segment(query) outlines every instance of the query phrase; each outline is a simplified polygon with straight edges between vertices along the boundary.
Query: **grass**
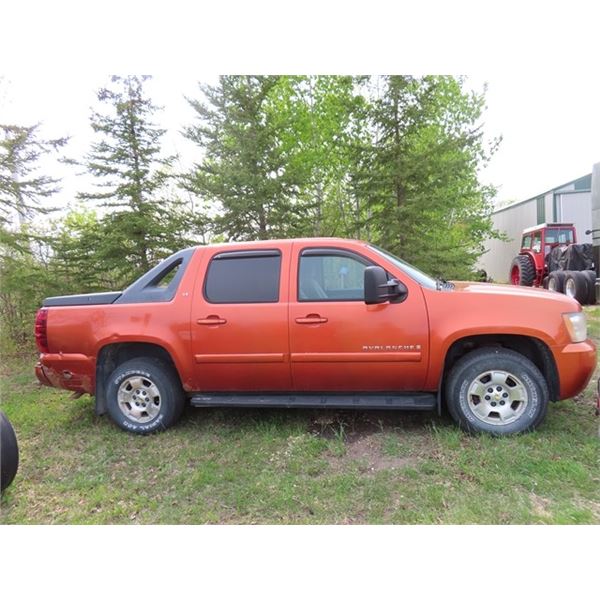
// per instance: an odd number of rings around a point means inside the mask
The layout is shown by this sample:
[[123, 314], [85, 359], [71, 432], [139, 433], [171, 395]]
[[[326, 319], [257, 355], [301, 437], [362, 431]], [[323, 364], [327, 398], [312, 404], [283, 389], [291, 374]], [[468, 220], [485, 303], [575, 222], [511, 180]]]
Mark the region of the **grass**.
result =
[[[425, 413], [230, 409], [187, 409], [179, 425], [162, 434], [148, 437], [131, 436], [116, 428], [107, 417], [95, 417], [91, 397], [71, 400], [68, 393], [37, 386], [32, 370], [33, 357], [6, 361], [2, 366], [2, 407], [18, 433], [21, 463], [17, 477], [1, 498], [0, 523], [85, 523], [403, 523], [499, 523], [600, 523], [600, 486], [598, 420], [594, 415], [595, 377], [581, 397], [551, 405], [544, 425], [535, 433], [509, 438], [472, 437], [458, 430], [448, 418]], [[600, 308], [587, 308], [591, 334], [600, 339]]]

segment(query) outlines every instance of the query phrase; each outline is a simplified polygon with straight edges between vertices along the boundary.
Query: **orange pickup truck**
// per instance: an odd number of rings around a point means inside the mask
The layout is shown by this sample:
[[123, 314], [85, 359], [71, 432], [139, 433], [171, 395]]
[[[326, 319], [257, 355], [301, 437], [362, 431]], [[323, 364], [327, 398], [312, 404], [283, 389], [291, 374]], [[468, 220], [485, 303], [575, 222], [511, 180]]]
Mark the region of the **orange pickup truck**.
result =
[[365, 242], [331, 238], [314, 238], [201, 246], [180, 251], [152, 269], [123, 291], [47, 298], [37, 316], [34, 334], [41, 354], [35, 371], [42, 384], [94, 395], [97, 415], [107, 413], [121, 429], [140, 434], [166, 429], [178, 420], [187, 401], [196, 406], [266, 406], [374, 409], [442, 410], [444, 404], [457, 423], [468, 431], [505, 435], [531, 430], [543, 421], [549, 401], [569, 398], [584, 390], [596, 366], [596, 348], [587, 336], [585, 315], [577, 301], [556, 292], [521, 287], [436, 280], [382, 249]]

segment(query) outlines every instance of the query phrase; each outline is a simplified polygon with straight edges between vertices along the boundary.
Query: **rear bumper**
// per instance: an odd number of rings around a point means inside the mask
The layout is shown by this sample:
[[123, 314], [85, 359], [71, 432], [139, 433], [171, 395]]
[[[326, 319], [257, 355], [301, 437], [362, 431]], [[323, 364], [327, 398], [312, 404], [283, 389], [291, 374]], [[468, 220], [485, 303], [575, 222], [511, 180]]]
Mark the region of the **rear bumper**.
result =
[[591, 378], [596, 367], [596, 348], [593, 342], [589, 338], [586, 342], [573, 343], [553, 350], [559, 374], [560, 386], [559, 400], [573, 397], [580, 393], [585, 389]]
[[86, 393], [93, 394], [95, 386], [95, 361], [90, 357], [80, 354], [62, 354], [41, 354], [35, 368], [35, 373], [39, 382], [43, 385]]

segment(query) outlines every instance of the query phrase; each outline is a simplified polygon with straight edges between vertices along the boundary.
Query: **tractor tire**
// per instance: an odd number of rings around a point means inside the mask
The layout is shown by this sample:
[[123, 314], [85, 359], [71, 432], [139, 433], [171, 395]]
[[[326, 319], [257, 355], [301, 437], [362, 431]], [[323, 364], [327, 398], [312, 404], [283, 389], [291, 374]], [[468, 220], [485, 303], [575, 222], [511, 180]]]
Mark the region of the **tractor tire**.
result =
[[534, 282], [536, 274], [535, 266], [528, 255], [518, 255], [512, 261], [510, 270], [509, 279], [511, 284], [524, 286], [532, 286]]
[[575, 299], [582, 305], [586, 304], [590, 295], [590, 283], [587, 276], [582, 271], [565, 271], [566, 275], [564, 287], [564, 292], [566, 295]]
[[597, 276], [596, 271], [592, 270], [586, 270], [582, 272], [586, 275], [588, 280], [588, 284], [589, 294], [587, 304], [591, 305], [596, 304], [596, 299], [595, 288]]
[[551, 272], [548, 277], [547, 289], [561, 293], [564, 293], [564, 284], [566, 277], [566, 272], [564, 271], [557, 270]]
[[17, 439], [13, 428], [7, 417], [0, 410], [0, 455], [1, 459], [0, 464], [0, 491], [4, 491], [12, 482], [17, 472], [19, 464], [19, 452]]

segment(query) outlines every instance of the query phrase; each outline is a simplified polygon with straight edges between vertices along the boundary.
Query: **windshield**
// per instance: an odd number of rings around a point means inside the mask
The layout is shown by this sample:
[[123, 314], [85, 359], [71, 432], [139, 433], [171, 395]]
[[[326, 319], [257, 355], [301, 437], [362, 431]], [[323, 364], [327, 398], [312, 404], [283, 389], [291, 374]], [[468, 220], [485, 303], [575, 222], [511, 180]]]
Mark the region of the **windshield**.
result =
[[431, 289], [437, 289], [436, 280], [418, 269], [394, 255], [370, 243], [369, 248], [373, 250], [397, 266], [418, 283], [424, 287]]
[[568, 244], [573, 243], [573, 229], [547, 229], [545, 233], [545, 243], [550, 244], [557, 243], [564, 244]]

